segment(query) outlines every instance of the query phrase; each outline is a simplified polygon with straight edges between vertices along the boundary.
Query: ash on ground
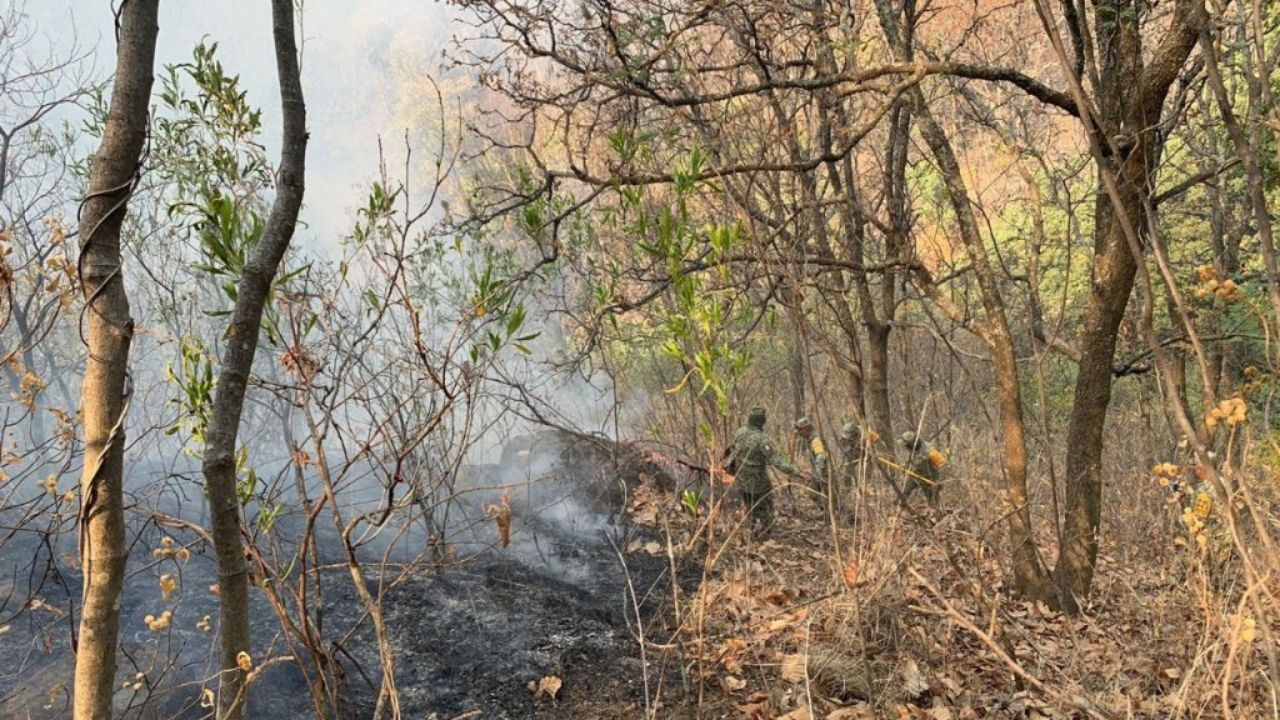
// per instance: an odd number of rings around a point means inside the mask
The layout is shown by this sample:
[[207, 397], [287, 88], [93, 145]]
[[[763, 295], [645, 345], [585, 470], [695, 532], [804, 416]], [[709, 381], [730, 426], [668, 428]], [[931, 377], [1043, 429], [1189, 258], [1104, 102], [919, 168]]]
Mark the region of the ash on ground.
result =
[[[581, 704], [604, 696], [616, 707], [621, 696], [632, 698], [638, 715], [643, 707], [644, 693], [636, 635], [637, 616], [646, 627], [662, 624], [661, 613], [669, 607], [672, 584], [671, 562], [667, 557], [625, 552], [650, 531], [630, 523], [624, 510], [630, 491], [647, 482], [667, 491], [675, 484], [670, 474], [635, 448], [592, 436], [549, 431], [509, 441], [498, 464], [465, 468], [458, 503], [451, 508], [449, 556], [464, 559], [394, 590], [387, 600], [387, 625], [393, 629], [402, 710], [406, 717], [449, 718], [475, 710], [484, 718], [598, 717]], [[504, 548], [490, 509], [504, 504], [513, 512], [508, 546]], [[546, 675], [560, 678], [563, 684], [555, 701], [531, 691]], [[359, 638], [376, 668], [371, 629]], [[694, 577], [677, 567], [677, 581], [686, 588]], [[663, 679], [656, 672], [649, 680], [653, 687]], [[373, 695], [359, 703], [369, 708]]]
[[[545, 431], [507, 441], [499, 464], [461, 467], [449, 492], [451, 501], [434, 505], [430, 531], [414, 530], [403, 556], [416, 555], [426, 543], [439, 548], [440, 559], [388, 592], [382, 605], [396, 660], [396, 677], [403, 717], [446, 720], [478, 710], [478, 718], [602, 718], [600, 707], [641, 715], [645, 694], [636, 629], [638, 620], [650, 632], [666, 624], [673, 581], [672, 562], [666, 556], [625, 552], [655, 538], [648, 529], [632, 524], [624, 509], [633, 491], [644, 484], [670, 491], [675, 483], [667, 470], [630, 445], [565, 431]], [[206, 614], [217, 617], [216, 598], [196, 591], [171, 629], [163, 633], [148, 632], [142, 616], [154, 611], [156, 586], [146, 572], [133, 570], [122, 597], [120, 674], [126, 688], [139, 674], [161, 700], [137, 708], [126, 691], [117, 698], [118, 715], [128, 718], [208, 718], [199, 694], [216, 672], [216, 634], [199, 632], [188, 619]], [[0, 717], [69, 718], [69, 689], [74, 658], [62, 638], [67, 631], [65, 614], [26, 614], [36, 620], [18, 624], [0, 646], [0, 659], [21, 670], [12, 676], [0, 672]], [[344, 717], [372, 717], [380, 674], [375, 636], [346, 573], [337, 571], [325, 582], [324, 615], [328, 635], [346, 636], [343, 645], [346, 683]], [[267, 669], [250, 695], [249, 715], [264, 720], [310, 717], [312, 705], [302, 669], [286, 662]], [[263, 657], [268, 641], [280, 655], [279, 622], [262, 597], [254, 597], [251, 622], [255, 656]], [[182, 588], [200, 588], [217, 581], [211, 551], [197, 547], [183, 569]], [[76, 606], [77, 570], [37, 589], [52, 607]], [[320, 536], [321, 561], [340, 568], [337, 539]], [[529, 690], [547, 675], [562, 680], [555, 700]], [[493, 508], [508, 508], [511, 516], [509, 543], [503, 547]], [[157, 544], [163, 531], [147, 526], [135, 536], [135, 548]], [[676, 564], [676, 582], [688, 590], [697, 576]], [[650, 667], [648, 677], [651, 692], [667, 680], [662, 669]], [[374, 561], [379, 551], [364, 559], [367, 581], [377, 583]], [[188, 508], [203, 505], [195, 492], [180, 505]], [[281, 533], [293, 532], [291, 519], [278, 520]], [[167, 666], [164, 676], [152, 677], [147, 668]], [[142, 567], [150, 558], [130, 558], [131, 569]]]

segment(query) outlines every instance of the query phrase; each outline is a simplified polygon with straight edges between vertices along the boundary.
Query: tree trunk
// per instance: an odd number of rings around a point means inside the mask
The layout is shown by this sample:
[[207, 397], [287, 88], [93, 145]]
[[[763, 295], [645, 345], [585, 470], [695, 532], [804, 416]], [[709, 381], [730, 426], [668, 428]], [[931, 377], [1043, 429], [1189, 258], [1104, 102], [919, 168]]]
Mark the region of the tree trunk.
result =
[[[1143, 11], [1140, 0], [1099, 0], [1096, 5], [1096, 48], [1101, 71], [1095, 106], [1099, 114], [1096, 125], [1085, 124], [1101, 154], [1098, 165], [1099, 182], [1095, 202], [1095, 236], [1090, 296], [1080, 332], [1080, 359], [1067, 439], [1065, 510], [1059, 562], [1055, 570], [1064, 610], [1077, 611], [1090, 590], [1096, 563], [1101, 515], [1103, 435], [1111, 393], [1112, 368], [1118, 330], [1133, 288], [1137, 266], [1125, 233], [1126, 222], [1139, 233], [1147, 230], [1146, 193], [1154, 184], [1158, 140], [1156, 133], [1167, 92], [1182, 68], [1198, 35], [1192, 20], [1193, 0], [1180, 0], [1175, 6], [1172, 25], [1149, 64], [1144, 69], [1140, 22]], [[1113, 176], [1118, 191], [1115, 203], [1106, 188]]]
[[788, 364], [789, 368], [792, 420], [805, 416], [805, 383], [806, 374], [805, 369], [806, 357], [799, 326], [804, 310], [798, 298], [792, 325]]
[[[1057, 578], [1065, 607], [1078, 611], [1078, 602], [1088, 595], [1096, 562], [1101, 514], [1103, 433], [1111, 394], [1112, 368], [1118, 330], [1133, 287], [1136, 266], [1107, 197], [1097, 197], [1096, 221], [1100, 229], [1096, 238], [1091, 291], [1080, 338], [1081, 355], [1067, 437], [1065, 513]], [[1124, 210], [1140, 226], [1143, 210], [1132, 183], [1121, 184], [1122, 191], [1131, 201]]]
[[121, 229], [130, 195], [140, 168], [140, 157], [145, 140], [157, 33], [158, 0], [130, 0], [120, 10], [116, 76], [101, 144], [92, 164], [80, 222], [80, 281], [86, 304], [85, 315], [88, 353], [82, 390], [82, 406], [85, 446], [81, 493], [79, 540], [83, 577], [83, 592], [74, 681], [74, 716], [76, 720], [103, 719], [112, 717], [120, 604], [126, 557], [123, 506], [123, 461], [128, 394], [128, 361], [133, 325], [121, 267]]
[[868, 411], [870, 427], [880, 438], [878, 442], [886, 453], [893, 454], [892, 438], [893, 428], [888, 385], [890, 324], [886, 322], [879, 322], [868, 325], [868, 347], [865, 370], [866, 403]]
[[976, 274], [985, 317], [979, 332], [991, 351], [1000, 412], [1002, 449], [1001, 456], [1005, 496], [1008, 507], [1004, 508], [1011, 548], [1014, 592], [1022, 597], [1038, 600], [1053, 600], [1048, 574], [1040, 558], [1033, 534], [1027, 487], [1027, 457], [1020, 385], [1015, 354], [1004, 303], [990, 260], [987, 254], [953, 148], [944, 131], [935, 121], [922, 92], [915, 90], [917, 118], [924, 138], [936, 160], [956, 216], [961, 238]]
[[[1280, 329], [1280, 265], [1275, 248], [1273, 227], [1265, 183], [1259, 158], [1263, 150], [1262, 123], [1259, 117], [1246, 117], [1248, 133], [1237, 117], [1220, 70], [1216, 41], [1203, 7], [1198, 7], [1200, 40], [1209, 85], [1218, 104], [1220, 113], [1236, 154], [1243, 161], [1250, 205], [1257, 228], [1260, 247], [1267, 279], [1268, 297], [1273, 310], [1272, 333]], [[1245, 76], [1251, 107], [1261, 107], [1271, 75], [1265, 64], [1261, 68], [1261, 79], [1251, 66], [1246, 66]]]
[[261, 239], [253, 249], [240, 279], [231, 321], [226, 333], [227, 346], [216, 387], [203, 466], [210, 504], [219, 577], [221, 670], [219, 701], [221, 717], [235, 720], [245, 715], [244, 674], [237, 663], [240, 653], [250, 653], [248, 571], [241, 535], [240, 500], [237, 492], [236, 443], [248, 380], [256, 354], [262, 317], [279, 266], [293, 236], [303, 197], [306, 141], [305, 107], [299, 75], [292, 0], [272, 0], [273, 35], [283, 114], [283, 142], [274, 203]]

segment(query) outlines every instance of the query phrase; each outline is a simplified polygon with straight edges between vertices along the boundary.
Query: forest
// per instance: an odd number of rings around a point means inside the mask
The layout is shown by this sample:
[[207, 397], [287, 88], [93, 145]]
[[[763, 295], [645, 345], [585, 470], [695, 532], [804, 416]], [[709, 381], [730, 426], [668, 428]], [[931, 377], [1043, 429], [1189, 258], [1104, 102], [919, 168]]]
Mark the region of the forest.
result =
[[229, 0], [3, 0], [0, 20], [0, 718], [424, 719], [582, 718], [832, 720], [1280, 718], [1280, 273], [1271, 208], [1280, 195], [1280, 2], [1258, 0]]

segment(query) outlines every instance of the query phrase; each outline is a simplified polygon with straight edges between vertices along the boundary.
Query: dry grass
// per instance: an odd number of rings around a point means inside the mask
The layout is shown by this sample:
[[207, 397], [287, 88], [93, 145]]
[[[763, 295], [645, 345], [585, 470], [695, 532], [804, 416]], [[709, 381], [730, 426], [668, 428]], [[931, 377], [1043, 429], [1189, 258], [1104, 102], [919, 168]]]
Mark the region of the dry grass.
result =
[[[1279, 625], [1274, 603], [1274, 566], [1246, 568], [1240, 547], [1263, 542], [1242, 518], [1244, 497], [1270, 526], [1275, 524], [1270, 472], [1236, 473], [1251, 480], [1239, 489], [1233, 521], [1241, 527], [1233, 538], [1224, 508], [1217, 506], [1203, 550], [1181, 523], [1181, 507], [1136, 464], [1139, 456], [1118, 452], [1112, 465], [1103, 543], [1093, 595], [1086, 613], [1072, 618], [1007, 596], [1007, 551], [995, 497], [998, 466], [977, 447], [954, 447], [943, 515], [926, 524], [902, 514], [876, 478], [869, 481], [858, 529], [840, 528], [838, 549], [815, 503], [780, 492], [778, 528], [768, 541], [754, 544], [740, 534], [741, 510], [729, 504], [711, 523], [672, 512], [664, 513], [674, 542], [705, 562], [706, 578], [697, 595], [681, 597], [680, 624], [649, 634], [672, 639], [654, 646], [685, 665], [687, 687], [665, 689], [658, 717], [861, 718], [1127, 718], [1278, 717], [1269, 657]], [[1047, 482], [1037, 489], [1042, 548], [1052, 548], [1051, 495]], [[640, 498], [641, 505], [676, 508], [674, 500], [657, 494]]]

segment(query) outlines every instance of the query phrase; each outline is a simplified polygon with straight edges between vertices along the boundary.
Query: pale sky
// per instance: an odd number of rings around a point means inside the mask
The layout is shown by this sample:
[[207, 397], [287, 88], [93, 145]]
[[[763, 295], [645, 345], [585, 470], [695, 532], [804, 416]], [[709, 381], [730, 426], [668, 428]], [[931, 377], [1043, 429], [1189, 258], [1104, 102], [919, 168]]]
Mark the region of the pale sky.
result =
[[[434, 0], [305, 0], [302, 30], [304, 92], [307, 98], [309, 131], [307, 190], [303, 219], [309, 226], [298, 238], [313, 248], [329, 245], [349, 226], [350, 208], [363, 203], [363, 190], [377, 171], [377, 138], [380, 133], [388, 137], [388, 144], [399, 149], [405, 125], [433, 123], [434, 108], [407, 107], [401, 87], [419, 71], [434, 72], [442, 65], [442, 51], [454, 35], [466, 31], [450, 19], [457, 10]], [[274, 162], [278, 156], [279, 107], [268, 0], [161, 0], [157, 68], [190, 60], [192, 47], [203, 38], [218, 42], [221, 61], [229, 73], [238, 74], [251, 102], [264, 110], [264, 140]], [[39, 27], [39, 33], [61, 48], [75, 43], [94, 50], [99, 77], [106, 77], [115, 65], [111, 0], [27, 0], [25, 9]]]

